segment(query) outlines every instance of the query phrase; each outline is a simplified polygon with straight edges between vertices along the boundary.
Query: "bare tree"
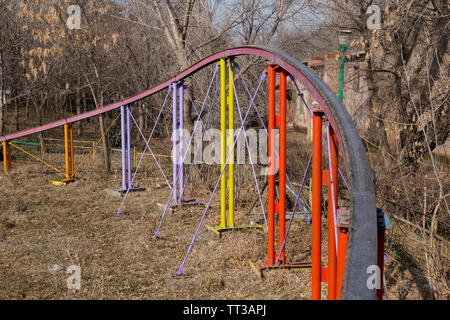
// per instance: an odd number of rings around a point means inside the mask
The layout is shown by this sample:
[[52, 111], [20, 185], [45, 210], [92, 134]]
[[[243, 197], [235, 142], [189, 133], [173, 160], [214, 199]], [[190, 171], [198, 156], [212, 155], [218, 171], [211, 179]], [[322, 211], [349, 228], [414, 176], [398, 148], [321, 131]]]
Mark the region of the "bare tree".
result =
[[[178, 69], [184, 70], [197, 59], [226, 45], [247, 44], [261, 44], [268, 45], [274, 37], [281, 24], [299, 13], [304, 7], [304, 2], [278, 0], [274, 1], [253, 0], [249, 1], [217, 1], [193, 0], [178, 2], [168, 0], [158, 1], [135, 0], [129, 2], [140, 8], [134, 18], [140, 24], [153, 31], [158, 30], [163, 34], [168, 44]], [[192, 126], [192, 107], [188, 99], [185, 104], [185, 116], [187, 129]], [[245, 62], [241, 68], [243, 74], [251, 66], [258, 62], [257, 58]]]
[[[362, 70], [366, 75], [370, 95], [369, 108], [372, 115], [368, 122], [370, 135], [369, 139], [389, 153], [398, 155], [404, 162], [416, 168], [418, 163], [428, 151], [422, 126], [419, 122], [423, 120], [427, 131], [426, 135], [435, 138], [429, 141], [431, 149], [444, 142], [449, 136], [448, 105], [449, 92], [445, 85], [448, 80], [444, 67], [448, 61], [448, 1], [439, 2], [423, 0], [403, 0], [396, 3], [389, 1], [364, 1], [356, 0], [343, 2], [335, 0], [322, 4], [321, 8], [328, 24], [337, 34], [338, 28], [352, 29], [354, 37], [353, 46], [365, 50], [365, 66]], [[377, 30], [369, 29], [367, 23], [369, 16], [367, 10], [372, 4], [382, 8], [382, 28]], [[421, 106], [419, 114], [414, 106]], [[407, 125], [412, 122], [416, 125]]]

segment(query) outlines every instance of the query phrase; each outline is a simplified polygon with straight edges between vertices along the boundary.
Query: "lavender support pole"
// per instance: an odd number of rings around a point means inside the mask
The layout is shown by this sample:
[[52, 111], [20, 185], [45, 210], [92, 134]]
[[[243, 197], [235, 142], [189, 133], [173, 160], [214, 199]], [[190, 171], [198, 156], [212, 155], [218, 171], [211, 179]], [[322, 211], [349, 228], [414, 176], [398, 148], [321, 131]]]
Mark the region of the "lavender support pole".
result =
[[180, 172], [178, 182], [179, 180], [179, 204], [184, 200], [183, 190], [184, 182], [184, 161], [183, 156], [184, 132], [184, 92], [185, 86], [180, 82], [178, 83], [179, 95], [179, 131], [180, 135], [179, 140], [179, 159], [178, 164]]
[[126, 107], [127, 121], [127, 147], [126, 145], [127, 153], [127, 161], [128, 179], [127, 188], [130, 189], [132, 188], [131, 181], [131, 126], [130, 113], [129, 106]]
[[[208, 89], [206, 95], [205, 99], [201, 108], [196, 122], [195, 123], [193, 132], [191, 136], [187, 145], [190, 145], [192, 141], [194, 133], [196, 132], [196, 129], [201, 116], [203, 110], [212, 85], [214, 79], [217, 73], [219, 66], [218, 64], [217, 64], [212, 78]], [[154, 238], [157, 239], [165, 216], [167, 212], [168, 207], [173, 195], [173, 191], [177, 189], [173, 187], [171, 192], [162, 216], [158, 227], [155, 233]], [[183, 159], [183, 163], [187, 153], [187, 152], [185, 152]]]
[[[162, 105], [159, 113], [155, 122], [152, 130], [148, 140], [149, 143], [153, 136], [153, 135], [162, 113], [165, 107], [167, 99], [169, 95], [172, 88], [169, 86], [167, 94]], [[134, 180], [137, 174], [138, 170], [139, 169], [143, 159], [146, 151], [148, 147], [148, 143], [147, 143], [141, 156], [131, 181], [131, 185]], [[126, 200], [131, 189], [127, 189], [123, 199], [120, 207], [116, 215], [117, 216], [121, 216], [121, 213]]]
[[128, 186], [127, 187], [126, 172], [126, 130], [125, 125], [126, 127], [125, 120], [125, 106], [121, 106], [121, 133], [122, 153], [122, 191], [127, 190]]
[[177, 149], [176, 136], [178, 127], [177, 118], [177, 84], [175, 81], [172, 85], [173, 105], [173, 138], [172, 136], [173, 142], [173, 148], [172, 152], [173, 158], [172, 160], [173, 164], [173, 182], [172, 186], [173, 190], [173, 205], [177, 205], [177, 172], [178, 164], [177, 166], [178, 161], [177, 157], [178, 157]]

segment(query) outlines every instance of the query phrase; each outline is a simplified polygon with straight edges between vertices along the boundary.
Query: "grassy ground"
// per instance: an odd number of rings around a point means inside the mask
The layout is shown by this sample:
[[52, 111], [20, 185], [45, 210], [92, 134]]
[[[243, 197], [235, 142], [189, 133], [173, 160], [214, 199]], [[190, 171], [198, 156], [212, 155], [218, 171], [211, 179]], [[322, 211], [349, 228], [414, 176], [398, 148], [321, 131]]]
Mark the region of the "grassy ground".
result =
[[[81, 171], [77, 181], [61, 188], [50, 184], [48, 180], [60, 178], [48, 169], [37, 163], [15, 161], [15, 168], [10, 176], [2, 178], [0, 185], [0, 299], [239, 299], [310, 299], [310, 269], [269, 271], [264, 279], [257, 278], [248, 265], [248, 260], [259, 261], [266, 259], [266, 238], [264, 233], [254, 230], [227, 233], [221, 238], [202, 227], [182, 277], [175, 277], [203, 212], [203, 206], [178, 209], [169, 212], [162, 227], [159, 239], [154, 240], [153, 235], [163, 213], [158, 203], [166, 203], [170, 190], [157, 174], [144, 175], [138, 184], [150, 187], [146, 192], [132, 193], [126, 203], [122, 217], [115, 216], [123, 198], [108, 194], [105, 189], [118, 189], [121, 184], [119, 174], [103, 176], [95, 170]], [[288, 257], [292, 260], [308, 260], [310, 255], [309, 226], [302, 220], [296, 218], [287, 247]], [[78, 264], [81, 268], [81, 291], [67, 290], [66, 280], [70, 275], [66, 274], [66, 267]], [[216, 196], [204, 224], [215, 225], [219, 222], [218, 197]], [[211, 193], [208, 189], [195, 186], [195, 196], [206, 201]], [[238, 223], [247, 223], [251, 217], [245, 216], [242, 210], [238, 210], [236, 219]], [[56, 265], [61, 266], [59, 271], [49, 270]]]
[[[178, 208], [167, 213], [158, 239], [152, 239], [169, 196], [169, 187], [150, 158], [146, 160], [134, 184], [149, 188], [144, 192], [131, 193], [125, 204], [122, 216], [115, 216], [123, 198], [109, 193], [105, 189], [120, 189], [121, 181], [119, 155], [113, 158], [113, 174], [106, 176], [101, 173], [101, 156], [97, 155], [80, 170], [77, 181], [65, 186], [53, 186], [48, 180], [62, 179], [61, 175], [34, 161], [14, 160], [14, 169], [9, 176], [2, 176], [0, 182], [0, 299], [311, 299], [311, 269], [276, 270], [265, 272], [265, 278], [258, 278], [248, 265], [248, 261], [264, 261], [266, 257], [266, 235], [262, 231], [252, 230], [225, 233], [221, 238], [206, 229], [205, 224], [213, 226], [219, 223], [219, 194], [215, 196], [181, 277], [176, 276], [204, 210], [202, 206]], [[391, 259], [387, 251], [389, 260], [386, 265], [387, 299], [423, 299], [423, 277], [400, 262]], [[236, 222], [243, 225], [252, 221], [263, 223], [262, 216], [248, 215], [248, 208], [256, 196], [249, 170], [236, 170]], [[311, 228], [303, 219], [295, 218], [286, 248], [288, 261], [310, 261], [311, 249]], [[218, 168], [203, 167], [202, 171], [195, 170], [186, 197], [208, 201], [218, 175]], [[302, 147], [301, 157], [289, 151], [288, 172], [292, 172], [291, 179], [298, 184], [304, 172], [297, 168], [306, 166], [309, 151]], [[66, 268], [72, 265], [81, 266], [81, 290], [68, 290]], [[46, 160], [60, 168], [64, 167], [62, 155], [46, 155]], [[162, 166], [170, 173], [170, 159], [160, 159]], [[323, 262], [326, 260], [326, 235], [323, 240]], [[322, 297], [327, 298], [325, 282], [322, 286]], [[325, 236], [327, 220], [323, 219]], [[293, 139], [289, 143], [304, 143]], [[258, 204], [256, 212], [261, 212]]]

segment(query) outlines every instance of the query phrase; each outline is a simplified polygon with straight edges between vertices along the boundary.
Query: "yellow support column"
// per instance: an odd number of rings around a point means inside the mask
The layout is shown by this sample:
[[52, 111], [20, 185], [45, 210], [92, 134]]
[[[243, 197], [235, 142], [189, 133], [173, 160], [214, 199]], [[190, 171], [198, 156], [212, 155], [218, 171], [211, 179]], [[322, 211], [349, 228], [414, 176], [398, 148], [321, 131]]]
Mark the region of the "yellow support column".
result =
[[[225, 167], [227, 156], [227, 150], [228, 138], [226, 132], [227, 125], [226, 127], [227, 99], [226, 86], [227, 58], [222, 58], [219, 60], [220, 74], [220, 123], [221, 137], [220, 141], [221, 159], [221, 172], [224, 171], [220, 179], [221, 186], [220, 195], [220, 223], [217, 227], [205, 226], [210, 230], [220, 235], [220, 232], [226, 230], [230, 227], [230, 223], [234, 224], [231, 219], [227, 221], [226, 204], [227, 187], [230, 185], [230, 180], [227, 179], [227, 171]], [[233, 198], [230, 193], [230, 199]]]
[[[223, 171], [226, 163], [226, 118], [226, 104], [227, 100], [226, 91], [226, 58], [221, 58], [219, 62], [220, 70], [220, 78], [221, 110], [221, 172]], [[221, 181], [221, 218], [219, 228], [226, 228], [226, 205], [227, 173], [225, 168], [225, 172], [222, 174]]]
[[3, 156], [4, 172], [7, 176], [8, 175], [10, 170], [11, 170], [11, 163], [12, 165], [11, 158], [11, 146], [9, 142], [7, 141], [3, 141]]
[[229, 129], [227, 142], [229, 159], [228, 174], [228, 178], [227, 182], [228, 186], [229, 207], [228, 222], [228, 227], [235, 228], [234, 217], [234, 152], [233, 148], [234, 140], [234, 87], [233, 83], [234, 79], [234, 71], [235, 65], [233, 59], [229, 59], [229, 71], [228, 76], [229, 84], [227, 101], [228, 103], [228, 117]]
[[[221, 172], [224, 171], [221, 180], [221, 188], [220, 223], [217, 227], [205, 226], [210, 230], [220, 235], [222, 231], [233, 230], [237, 230], [249, 228], [258, 228], [264, 230], [263, 226], [255, 224], [237, 226], [234, 221], [234, 152], [233, 148], [234, 142], [234, 94], [235, 96], [234, 87], [235, 63], [232, 58], [221, 58], [219, 62], [220, 70], [220, 87], [221, 115], [220, 119], [221, 123]], [[227, 93], [227, 85], [226, 81], [227, 73], [228, 68], [228, 96]], [[227, 189], [228, 191], [228, 219], [226, 210], [227, 208]], [[228, 135], [227, 132], [227, 105], [228, 107]], [[229, 156], [227, 168], [224, 167]], [[229, 68], [226, 67], [229, 61]]]
[[73, 180], [74, 169], [73, 140], [73, 135], [72, 124], [66, 124], [64, 125], [65, 147], [65, 161], [66, 165], [65, 182], [69, 182]]

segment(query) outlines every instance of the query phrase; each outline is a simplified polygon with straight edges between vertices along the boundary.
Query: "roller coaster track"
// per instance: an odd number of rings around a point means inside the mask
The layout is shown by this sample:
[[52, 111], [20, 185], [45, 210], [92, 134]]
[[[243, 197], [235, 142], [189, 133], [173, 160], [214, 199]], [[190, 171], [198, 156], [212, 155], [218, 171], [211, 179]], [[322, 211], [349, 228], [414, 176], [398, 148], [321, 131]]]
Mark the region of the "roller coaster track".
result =
[[0, 142], [12, 140], [96, 116], [114, 110], [152, 95], [168, 87], [173, 83], [184, 79], [225, 57], [252, 56], [258, 56], [266, 59], [269, 64], [277, 65], [285, 70], [307, 89], [320, 106], [333, 129], [343, 152], [350, 193], [350, 208], [349, 237], [347, 247], [341, 298], [346, 299], [375, 299], [376, 291], [367, 287], [368, 266], [377, 265], [377, 221], [375, 193], [371, 172], [362, 142], [350, 116], [335, 94], [313, 71], [291, 56], [279, 50], [261, 46], [242, 46], [221, 51], [202, 59], [177, 75], [158, 85], [132, 97], [103, 107], [95, 110], [40, 126], [0, 137]]

